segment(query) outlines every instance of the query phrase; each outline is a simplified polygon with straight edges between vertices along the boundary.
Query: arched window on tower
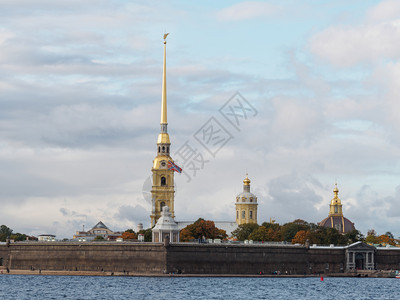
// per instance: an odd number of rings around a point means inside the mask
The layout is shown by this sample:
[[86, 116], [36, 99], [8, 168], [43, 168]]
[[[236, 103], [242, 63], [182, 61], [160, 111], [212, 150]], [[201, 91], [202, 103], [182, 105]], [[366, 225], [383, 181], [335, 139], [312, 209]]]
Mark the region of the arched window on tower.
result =
[[335, 205], [334, 209], [335, 213], [338, 213], [338, 206]]
[[239, 219], [239, 211], [237, 211], [237, 219]]
[[169, 146], [167, 146], [167, 152], [169, 155]]
[[161, 151], [160, 147], [158, 147], [158, 151], [160, 154]]
[[161, 177], [161, 186], [165, 186], [166, 184], [166, 178], [165, 177]]
[[165, 153], [165, 146], [162, 146], [162, 152]]
[[249, 214], [249, 218], [252, 219], [253, 219], [253, 211], [250, 211]]
[[245, 211], [242, 211], [242, 219], [245, 219]]
[[161, 202], [160, 205], [160, 211], [162, 211], [164, 206], [166, 206], [165, 202]]

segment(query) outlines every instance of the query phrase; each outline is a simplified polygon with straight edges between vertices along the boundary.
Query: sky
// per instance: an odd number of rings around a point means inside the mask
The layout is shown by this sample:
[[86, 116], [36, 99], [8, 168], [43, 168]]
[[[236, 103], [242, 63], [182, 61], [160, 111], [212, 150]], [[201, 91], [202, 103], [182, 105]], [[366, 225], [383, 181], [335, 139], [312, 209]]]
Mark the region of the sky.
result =
[[[163, 47], [163, 34], [168, 31], [167, 53], [168, 128], [171, 140], [172, 157], [185, 173], [176, 174], [175, 216], [178, 221], [194, 221], [200, 217], [216, 221], [235, 221], [235, 196], [242, 191], [242, 182], [248, 172], [252, 191], [258, 198], [258, 223], [275, 219], [280, 225], [299, 218], [316, 224], [328, 215], [334, 187], [337, 182], [344, 213], [364, 235], [373, 228], [379, 235], [389, 231], [399, 238], [400, 204], [400, 119], [398, 115], [400, 108], [400, 2], [363, 0], [345, 1], [287, 0], [283, 1], [158, 1], [88, 0], [84, 1], [22, 0], [1, 0], [0, 6], [0, 222], [18, 232], [34, 235], [50, 233], [60, 238], [71, 238], [76, 231], [93, 227], [100, 220], [114, 231], [136, 228], [138, 222], [150, 227], [150, 198], [152, 161], [155, 157], [160, 118]], [[216, 135], [206, 135], [210, 127]]]

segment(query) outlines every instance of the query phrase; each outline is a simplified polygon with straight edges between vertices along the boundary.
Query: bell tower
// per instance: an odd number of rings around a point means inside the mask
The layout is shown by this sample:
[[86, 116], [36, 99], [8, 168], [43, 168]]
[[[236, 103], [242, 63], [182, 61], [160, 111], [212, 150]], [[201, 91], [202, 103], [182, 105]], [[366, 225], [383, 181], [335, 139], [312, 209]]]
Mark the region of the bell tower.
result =
[[164, 36], [164, 49], [163, 66], [162, 89], [161, 114], [161, 120], [160, 124], [161, 128], [157, 141], [157, 155], [153, 161], [152, 174], [153, 183], [151, 192], [152, 196], [152, 211], [150, 216], [151, 220], [151, 226], [153, 227], [161, 216], [164, 206], [168, 206], [173, 219], [175, 217], [174, 212], [174, 169], [170, 166], [175, 164], [174, 163], [170, 155], [170, 147], [171, 145], [169, 135], [167, 131], [167, 104], [166, 81], [166, 38], [168, 34], [167, 32]]
[[257, 198], [254, 194], [250, 192], [250, 184], [251, 182], [246, 173], [246, 177], [243, 181], [243, 192], [237, 195], [235, 204], [236, 208], [236, 223], [239, 225], [250, 223], [257, 223], [257, 208], [258, 204], [257, 202]]

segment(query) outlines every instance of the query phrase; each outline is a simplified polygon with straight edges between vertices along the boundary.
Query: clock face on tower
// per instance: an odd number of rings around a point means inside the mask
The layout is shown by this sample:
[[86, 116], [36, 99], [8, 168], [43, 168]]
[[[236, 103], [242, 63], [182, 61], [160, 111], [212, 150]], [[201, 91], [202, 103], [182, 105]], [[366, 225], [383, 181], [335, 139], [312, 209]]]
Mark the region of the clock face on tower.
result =
[[166, 168], [167, 166], [167, 162], [165, 161], [161, 161], [160, 164], [161, 169], [162, 168]]

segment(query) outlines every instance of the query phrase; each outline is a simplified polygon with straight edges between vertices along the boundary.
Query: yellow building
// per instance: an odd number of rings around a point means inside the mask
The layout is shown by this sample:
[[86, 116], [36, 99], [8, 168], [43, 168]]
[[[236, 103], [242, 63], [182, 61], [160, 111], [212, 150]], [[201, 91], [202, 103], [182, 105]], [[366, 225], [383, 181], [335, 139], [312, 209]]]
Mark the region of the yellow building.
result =
[[341, 199], [338, 196], [339, 191], [336, 183], [334, 190], [334, 197], [331, 201], [330, 205], [330, 209], [328, 217], [323, 220], [319, 223], [319, 226], [324, 227], [336, 228], [340, 233], [346, 233], [351, 231], [355, 229], [354, 224], [348, 219], [343, 216]]
[[151, 224], [152, 228], [156, 224], [161, 215], [162, 210], [164, 206], [168, 206], [173, 219], [175, 217], [174, 212], [174, 171], [175, 165], [170, 155], [171, 151], [171, 145], [169, 136], [167, 130], [167, 109], [166, 76], [166, 36], [169, 34], [164, 34], [164, 49], [163, 68], [162, 91], [161, 116], [161, 130], [158, 136], [157, 145], [157, 155], [153, 161], [152, 173], [153, 183], [151, 192], [152, 196], [152, 203]]
[[251, 182], [247, 175], [243, 182], [243, 192], [239, 194], [236, 198], [236, 223], [239, 225], [249, 223], [257, 223], [257, 207], [258, 205], [256, 196], [250, 192], [250, 184]]

